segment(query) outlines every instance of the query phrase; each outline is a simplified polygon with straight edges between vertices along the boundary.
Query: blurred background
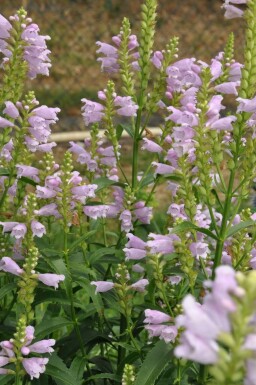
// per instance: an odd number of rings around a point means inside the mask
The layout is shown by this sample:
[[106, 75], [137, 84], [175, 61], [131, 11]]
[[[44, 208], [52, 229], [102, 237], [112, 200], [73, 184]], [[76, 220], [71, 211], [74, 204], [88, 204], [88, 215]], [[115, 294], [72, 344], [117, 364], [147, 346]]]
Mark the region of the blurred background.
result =
[[[122, 18], [126, 15], [130, 20], [134, 33], [138, 33], [142, 0], [0, 0], [1, 12], [6, 18], [12, 15], [19, 7], [24, 6], [35, 23], [39, 25], [42, 34], [52, 36], [48, 46], [52, 52], [52, 67], [49, 78], [45, 77], [39, 77], [27, 86], [34, 89], [41, 104], [60, 107], [62, 111], [58, 127], [53, 130], [67, 131], [84, 129], [83, 123], [80, 116], [81, 98], [95, 99], [98, 90], [104, 88], [108, 77], [100, 71], [100, 64], [96, 60], [96, 47], [95, 42], [99, 40], [111, 43], [111, 37], [119, 32]], [[225, 20], [223, 16], [224, 12], [220, 7], [223, 2], [219, 0], [159, 0], [157, 30], [155, 47], [162, 50], [169, 38], [175, 35], [180, 37], [180, 58], [187, 57], [193, 57], [209, 62], [219, 51], [223, 50], [228, 33], [234, 31], [236, 39], [236, 58], [242, 61], [243, 43], [243, 21], [238, 19], [230, 20]]]

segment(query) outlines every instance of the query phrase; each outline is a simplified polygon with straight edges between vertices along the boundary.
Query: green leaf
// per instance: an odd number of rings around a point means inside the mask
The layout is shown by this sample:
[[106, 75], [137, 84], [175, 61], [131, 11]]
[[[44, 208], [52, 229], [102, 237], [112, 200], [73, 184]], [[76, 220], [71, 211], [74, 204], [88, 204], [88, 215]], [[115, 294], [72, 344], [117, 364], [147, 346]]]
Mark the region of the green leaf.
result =
[[134, 133], [132, 127], [130, 125], [126, 124], [120, 124], [121, 127], [122, 125], [123, 130], [124, 130], [128, 133], [131, 138], [135, 137], [134, 136]]
[[165, 174], [167, 175], [162, 175], [162, 179], [163, 178], [167, 180], [172, 180], [176, 182], [178, 182], [182, 180], [182, 177], [178, 175], [174, 174]]
[[86, 383], [90, 381], [90, 380], [99, 379], [108, 379], [112, 380], [116, 382], [121, 382], [121, 377], [115, 374], [109, 373], [100, 373], [102, 374], [97, 374], [90, 377], [85, 381]]
[[0, 168], [0, 176], [9, 176], [10, 174], [9, 170], [5, 168]]
[[118, 257], [122, 257], [124, 256], [124, 252], [121, 250], [120, 250], [113, 248], [101, 248], [93, 252], [88, 255], [88, 259], [90, 263], [95, 263], [99, 261], [102, 257], [108, 255], [112, 255]]
[[109, 179], [104, 177], [101, 177], [96, 179], [91, 183], [98, 185], [97, 192], [107, 187], [113, 186], [117, 186], [124, 187], [126, 186], [126, 184]]
[[93, 230], [88, 232], [72, 243], [70, 247], [69, 246], [69, 251], [72, 251], [73, 250], [83, 242], [85, 241], [97, 232], [97, 230]]
[[152, 173], [149, 174], [144, 178], [141, 180], [140, 187], [144, 187], [154, 182], [156, 178], [156, 176]]
[[[49, 302], [50, 303], [58, 303], [64, 305], [70, 306], [70, 299], [68, 298], [67, 297], [66, 293], [62, 290], [55, 291], [50, 289], [41, 289], [40, 287], [40, 290], [38, 290], [36, 295], [34, 304], [36, 305]], [[73, 304], [76, 307], [86, 310], [86, 305], [81, 301], [75, 300]]]
[[233, 236], [235, 234], [241, 230], [242, 230], [248, 227], [255, 226], [256, 224], [256, 222], [252, 220], [246, 220], [248, 221], [241, 222], [238, 224], [233, 226], [229, 229], [227, 233], [227, 237]]
[[22, 176], [22, 177], [19, 178], [19, 180], [22, 180], [20, 181], [27, 183], [25, 184], [29, 184], [35, 187], [39, 184], [38, 183], [31, 179], [27, 177]]
[[55, 380], [58, 385], [80, 385], [77, 382], [76, 378], [73, 377], [69, 370], [61, 359], [55, 354], [53, 354], [49, 359], [49, 361], [46, 367], [46, 369], [45, 373], [50, 376]]
[[[15, 376], [13, 375], [1, 375], [0, 378], [0, 385], [5, 385], [9, 383], [9, 384], [13, 384], [15, 379]], [[10, 382], [11, 381], [13, 382]]]
[[168, 344], [163, 341], [159, 341], [148, 354], [139, 371], [134, 385], [154, 385], [157, 379], [164, 369], [167, 364], [171, 361], [172, 355], [172, 347]]
[[9, 283], [5, 285], [0, 289], [0, 300], [2, 300], [2, 298], [3, 298], [9, 293], [17, 288], [17, 284], [15, 283]]
[[59, 318], [55, 318], [44, 320], [40, 323], [38, 327], [36, 327], [36, 336], [38, 339], [42, 339], [46, 336], [57, 330], [59, 330], [63, 327], [72, 325], [74, 323], [73, 322], [64, 318], [58, 317]]
[[86, 362], [88, 362], [88, 358], [84, 357], [75, 357], [70, 367], [70, 373], [76, 378], [77, 384], [78, 385], [83, 381], [83, 376]]
[[119, 124], [118, 123], [116, 130], [116, 136], [118, 141], [121, 137], [124, 130], [124, 129], [123, 125]]
[[184, 232], [194, 230], [203, 233], [216, 240], [218, 240], [218, 237], [208, 229], [200, 227], [199, 227], [188, 221], [185, 221], [180, 224], [174, 227], [171, 231], [172, 234], [178, 234]]

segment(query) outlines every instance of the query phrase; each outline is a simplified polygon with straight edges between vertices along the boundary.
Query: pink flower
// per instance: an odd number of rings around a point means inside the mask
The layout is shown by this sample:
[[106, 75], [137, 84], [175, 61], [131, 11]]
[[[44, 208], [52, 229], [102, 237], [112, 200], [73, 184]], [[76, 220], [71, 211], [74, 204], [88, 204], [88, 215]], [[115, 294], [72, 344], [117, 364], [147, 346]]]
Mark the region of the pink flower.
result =
[[46, 235], [46, 230], [44, 225], [39, 222], [35, 220], [34, 219], [31, 223], [31, 229], [33, 233], [33, 236], [36, 236], [41, 238], [45, 233]]
[[138, 260], [142, 259], [146, 257], [146, 251], [141, 249], [131, 248], [124, 248], [123, 250], [126, 256], [126, 259], [124, 260]]
[[146, 317], [143, 322], [145, 323], [154, 324], [160, 324], [162, 323], [171, 321], [171, 317], [168, 315], [162, 312], [155, 310], [146, 309], [145, 311], [145, 315]]
[[39, 175], [39, 170], [36, 168], [31, 166], [23, 165], [16, 165], [17, 171], [17, 177], [19, 178], [24, 176], [32, 179], [37, 182], [39, 182], [38, 173]]
[[6, 106], [4, 110], [3, 109], [3, 113], [14, 119], [17, 119], [19, 116], [19, 112], [17, 108], [11, 101], [7, 101], [6, 103], [5, 101], [5, 106]]
[[96, 290], [95, 293], [102, 292], [106, 292], [110, 290], [114, 287], [114, 283], [113, 282], [101, 281], [93, 281], [92, 280], [91, 285], [95, 285], [96, 286]]
[[2, 39], [6, 39], [10, 37], [10, 33], [9, 32], [12, 28], [12, 26], [8, 20], [2, 15], [0, 13], [0, 38]]
[[173, 173], [175, 169], [172, 166], [161, 163], [156, 162], [152, 162], [152, 166], [155, 166], [156, 168], [155, 173], [161, 175], [169, 174]]
[[27, 231], [27, 228], [25, 224], [20, 223], [15, 226], [14, 226], [12, 230], [11, 235], [17, 239], [24, 238], [25, 235]]
[[107, 205], [95, 205], [93, 206], [84, 206], [83, 210], [84, 214], [93, 219], [104, 218], [106, 217], [108, 212], [110, 209], [111, 208]]
[[139, 280], [133, 284], [131, 285], [131, 289], [132, 288], [137, 291], [140, 292], [144, 292], [145, 290], [145, 285], [146, 287], [149, 283], [150, 282], [146, 279], [141, 279]]
[[60, 215], [57, 209], [57, 205], [55, 203], [51, 203], [51, 204], [46, 205], [42, 207], [38, 210], [36, 210], [33, 212], [37, 215], [42, 216], [50, 216], [52, 215], [56, 217], [59, 217]]
[[129, 233], [126, 235], [129, 240], [125, 246], [129, 248], [133, 248], [140, 249], [144, 250], [146, 246], [146, 242], [145, 242], [138, 237], [132, 234], [133, 233]]
[[23, 269], [20, 268], [18, 264], [9, 257], [3, 257], [0, 261], [0, 271], [3, 270], [1, 271], [7, 272], [13, 274], [17, 276], [21, 275], [23, 273]]
[[160, 69], [162, 65], [163, 55], [161, 51], [155, 51], [153, 54], [152, 58], [150, 60], [157, 69]]
[[128, 232], [133, 229], [132, 220], [132, 216], [130, 211], [128, 210], [124, 210], [120, 215], [119, 219], [121, 220], [121, 227], [122, 231]]
[[161, 146], [160, 146], [156, 143], [146, 138], [143, 138], [143, 140], [144, 142], [142, 147], [141, 148], [142, 150], [146, 150], [153, 153], [161, 153], [163, 150]]
[[237, 89], [236, 89], [240, 84], [240, 82], [238, 81], [234, 82], [226, 82], [221, 84], [214, 87], [216, 91], [225, 94], [231, 94], [238, 95]]
[[133, 209], [133, 213], [134, 215], [136, 220], [138, 220], [142, 223], [146, 224], [150, 224], [150, 221], [152, 217], [152, 208], [150, 207], [146, 207], [144, 202], [143, 201], [139, 201], [134, 205], [135, 207], [134, 211]]
[[59, 282], [60, 282], [64, 281], [65, 277], [64, 275], [60, 275], [54, 274], [47, 273], [43, 274], [38, 274], [38, 280], [42, 282], [43, 283], [48, 286], [52, 286], [56, 289], [58, 288]]
[[0, 222], [0, 225], [3, 226], [3, 233], [8, 232], [10, 232], [15, 226], [19, 224], [18, 222]]
[[39, 378], [40, 374], [44, 373], [44, 372], [46, 368], [46, 364], [48, 363], [49, 359], [47, 358], [31, 357], [33, 358], [25, 358], [22, 360], [22, 364], [25, 370], [29, 375], [31, 380], [34, 378]]
[[232, 18], [242, 17], [244, 13], [242, 10], [232, 5], [228, 4], [224, 4], [222, 7], [226, 10], [225, 11], [224, 17], [228, 19], [234, 19]]
[[27, 345], [21, 348], [21, 353], [24, 355], [28, 355], [30, 352], [35, 353], [51, 353], [55, 350], [51, 347], [54, 346], [56, 341], [53, 339], [49, 339], [47, 340], [42, 340], [35, 343], [31, 345]]
[[177, 336], [178, 332], [177, 327], [173, 325], [171, 326], [165, 326], [161, 332], [160, 337], [160, 339], [164, 340], [167, 343], [174, 342]]
[[14, 124], [6, 119], [1, 117], [0, 118], [0, 128], [13, 127], [14, 127]]
[[233, 129], [232, 122], [234, 122], [238, 119], [236, 117], [231, 115], [232, 116], [226, 116], [228, 117], [221, 118], [216, 121], [211, 125], [211, 129], [219, 131], [232, 131]]
[[36, 195], [38, 198], [47, 199], [55, 197], [57, 194], [57, 192], [56, 191], [46, 187], [36, 186]]
[[86, 126], [92, 123], [100, 122], [104, 116], [104, 106], [99, 103], [94, 102], [85, 98], [81, 100], [83, 101], [81, 102], [85, 103], [83, 107], [82, 108], [82, 114]]
[[208, 247], [208, 244], [203, 242], [194, 242], [190, 244], [189, 248], [193, 255], [193, 256], [197, 257], [201, 257], [205, 259], [209, 253], [210, 251]]
[[119, 96], [117, 96], [114, 100], [114, 105], [121, 108], [117, 108], [116, 113], [119, 115], [128, 117], [132, 116], [136, 116], [138, 107], [139, 106], [135, 104], [130, 96], [123, 97]]
[[248, 99], [238, 98], [236, 99], [239, 103], [237, 110], [237, 112], [247, 112], [252, 113], [256, 112], [256, 97], [252, 98], [254, 99]]

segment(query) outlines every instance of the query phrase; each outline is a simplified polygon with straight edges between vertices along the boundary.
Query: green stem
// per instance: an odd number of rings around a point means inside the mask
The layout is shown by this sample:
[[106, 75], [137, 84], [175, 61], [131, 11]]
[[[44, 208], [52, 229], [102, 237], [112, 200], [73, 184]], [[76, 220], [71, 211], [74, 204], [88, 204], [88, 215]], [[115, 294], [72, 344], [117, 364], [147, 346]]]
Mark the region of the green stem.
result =
[[235, 176], [235, 168], [233, 168], [230, 173], [230, 177], [224, 207], [223, 215], [219, 236], [216, 247], [216, 251], [214, 260], [213, 275], [213, 279], [215, 276], [215, 269], [220, 265], [221, 261], [222, 254], [226, 233], [227, 224], [229, 217], [231, 204], [233, 187]]
[[133, 151], [132, 170], [132, 188], [134, 191], [137, 185], [138, 165], [138, 160], [139, 140], [139, 132], [141, 117], [141, 109], [139, 109], [136, 122], [134, 134], [133, 147]]
[[200, 365], [199, 371], [198, 384], [199, 385], [205, 385], [206, 383], [208, 373], [207, 366], [205, 365]]
[[64, 223], [64, 255], [67, 269], [69, 273], [70, 281], [70, 288], [67, 288], [67, 293], [69, 297], [70, 301], [71, 312], [71, 316], [77, 336], [78, 340], [79, 340], [80, 348], [82, 355], [85, 356], [85, 352], [83, 344], [83, 340], [81, 334], [78, 324], [74, 305], [74, 299], [72, 285], [72, 276], [70, 270], [70, 266], [68, 252], [68, 247], [67, 236], [66, 227]]

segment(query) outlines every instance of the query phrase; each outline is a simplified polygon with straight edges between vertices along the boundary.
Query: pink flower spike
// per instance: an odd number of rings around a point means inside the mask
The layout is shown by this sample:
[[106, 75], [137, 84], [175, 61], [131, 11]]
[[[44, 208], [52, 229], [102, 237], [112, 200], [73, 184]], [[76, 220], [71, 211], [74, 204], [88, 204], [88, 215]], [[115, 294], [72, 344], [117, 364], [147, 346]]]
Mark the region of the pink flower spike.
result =
[[52, 286], [56, 289], [58, 288], [59, 282], [60, 282], [64, 281], [65, 277], [64, 275], [60, 275], [47, 273], [45, 274], [38, 274], [38, 279], [43, 283], [48, 286]]
[[31, 380], [34, 378], [39, 378], [40, 374], [44, 373], [45, 369], [46, 369], [45, 365], [48, 363], [49, 359], [48, 358], [44, 358], [35, 357], [31, 358], [26, 358], [22, 360], [22, 364], [25, 370], [29, 375]]
[[19, 276], [23, 273], [23, 269], [20, 268], [18, 264], [9, 257], [3, 257], [0, 261], [0, 271], [3, 270], [1, 271], [7, 272], [13, 274], [17, 276]]
[[91, 285], [95, 285], [96, 286], [96, 290], [95, 293], [104, 292], [106, 292], [110, 290], [114, 287], [114, 283], [113, 282], [101, 281], [93, 281], [92, 280]]

